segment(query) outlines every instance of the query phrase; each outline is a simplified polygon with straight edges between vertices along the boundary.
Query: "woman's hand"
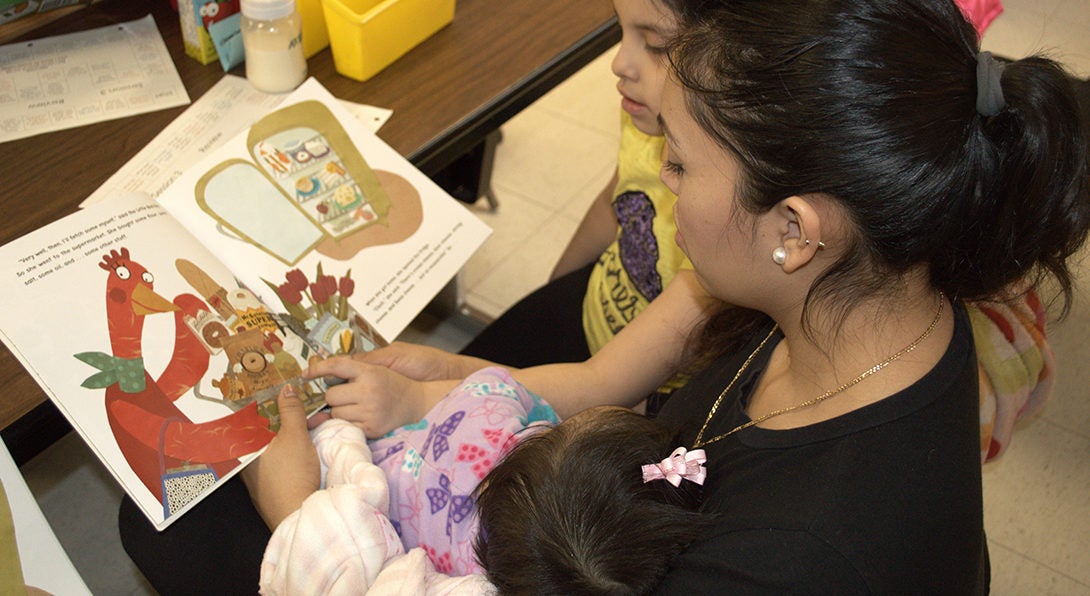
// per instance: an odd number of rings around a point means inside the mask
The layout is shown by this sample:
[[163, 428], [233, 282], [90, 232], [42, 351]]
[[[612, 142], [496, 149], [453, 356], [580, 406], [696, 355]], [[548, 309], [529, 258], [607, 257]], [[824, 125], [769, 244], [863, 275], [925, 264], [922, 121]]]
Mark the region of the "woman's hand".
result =
[[325, 399], [334, 418], [344, 419], [360, 427], [368, 438], [378, 438], [396, 428], [419, 421], [458, 381], [416, 381], [382, 365], [370, 364], [350, 356], [337, 356], [321, 361], [312, 362], [304, 374], [307, 378], [334, 377], [345, 381], [327, 388]]
[[452, 353], [433, 347], [397, 341], [389, 345], [369, 352], [356, 353], [352, 356], [357, 360], [369, 364], [383, 366], [415, 381], [428, 381], [462, 379], [476, 371], [496, 364], [482, 359]]
[[241, 475], [258, 512], [271, 530], [275, 530], [282, 520], [299, 508], [307, 497], [320, 488], [320, 466], [317, 452], [308, 433], [305, 409], [293, 386], [287, 384], [278, 396], [277, 401], [280, 417], [280, 429], [263, 454], [241, 471]]

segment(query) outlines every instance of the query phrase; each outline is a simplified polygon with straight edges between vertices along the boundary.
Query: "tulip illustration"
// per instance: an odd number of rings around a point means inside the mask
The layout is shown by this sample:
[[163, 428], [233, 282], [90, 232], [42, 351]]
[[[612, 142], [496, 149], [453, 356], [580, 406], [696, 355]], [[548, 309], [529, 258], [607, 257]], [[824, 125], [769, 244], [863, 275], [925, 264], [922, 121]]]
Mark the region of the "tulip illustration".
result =
[[338, 285], [339, 295], [339, 300], [337, 314], [338, 318], [342, 320], [348, 320], [349, 312], [347, 299], [354, 293], [354, 281], [350, 278], [351, 270], [349, 270], [344, 277], [340, 278]]
[[[341, 278], [324, 273], [322, 265], [319, 261], [313, 283], [300, 269], [293, 269], [285, 273], [284, 282], [278, 285], [264, 280], [269, 287], [274, 290], [284, 306], [289, 316], [303, 326], [309, 329], [323, 316], [330, 315], [341, 321], [348, 322], [354, 315], [348, 303], [348, 298], [354, 294], [355, 284], [349, 269]], [[304, 304], [304, 297], [309, 303], [309, 307]]]

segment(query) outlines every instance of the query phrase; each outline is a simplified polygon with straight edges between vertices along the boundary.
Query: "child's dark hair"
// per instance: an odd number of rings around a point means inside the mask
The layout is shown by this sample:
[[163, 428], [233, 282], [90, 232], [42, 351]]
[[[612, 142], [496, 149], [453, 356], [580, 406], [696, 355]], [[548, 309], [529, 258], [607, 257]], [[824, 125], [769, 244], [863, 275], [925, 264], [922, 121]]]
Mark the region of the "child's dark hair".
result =
[[639, 594], [651, 591], [665, 574], [672, 558], [707, 527], [708, 517], [698, 513], [700, 487], [685, 479], [678, 488], [661, 479], [643, 483], [641, 465], [661, 462], [676, 448], [675, 435], [653, 420], [623, 408], [595, 408], [555, 428], [523, 440], [481, 483], [476, 499], [481, 529], [474, 549], [490, 580], [502, 594]]
[[703, 17], [709, 10], [714, 8], [721, 3], [728, 0], [659, 0], [672, 14], [679, 23], [693, 22]]
[[854, 301], [874, 294], [887, 284], [889, 274], [902, 275], [924, 264], [933, 287], [958, 300], [1000, 298], [1013, 285], [1055, 279], [1067, 313], [1073, 281], [1066, 262], [1085, 241], [1089, 221], [1087, 136], [1071, 83], [1060, 66], [1041, 56], [1006, 63], [999, 80], [1005, 106], [992, 116], [977, 111], [978, 42], [976, 33], [952, 0], [763, 0], [730, 0], [687, 20], [670, 50], [673, 68], [685, 91], [688, 108], [702, 128], [741, 163], [738, 200], [751, 213], [764, 213], [785, 197], [817, 193], [834, 197], [858, 232], [839, 260], [812, 287], [806, 303], [838, 296], [846, 311]]

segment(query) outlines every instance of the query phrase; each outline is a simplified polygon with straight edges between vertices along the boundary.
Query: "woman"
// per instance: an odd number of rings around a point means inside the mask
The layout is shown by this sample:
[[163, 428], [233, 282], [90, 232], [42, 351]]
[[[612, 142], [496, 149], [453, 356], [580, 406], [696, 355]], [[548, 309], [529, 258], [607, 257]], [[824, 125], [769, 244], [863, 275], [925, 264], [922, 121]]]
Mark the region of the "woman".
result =
[[662, 121], [670, 151], [662, 177], [677, 195], [678, 240], [710, 295], [749, 310], [726, 310], [704, 329], [702, 355], [723, 353], [666, 403], [660, 417], [685, 427], [690, 447], [707, 450], [708, 470], [704, 508], [720, 516], [714, 532], [678, 558], [661, 591], [756, 591], [962, 593], [986, 591], [989, 577], [981, 494], [975, 354], [963, 300], [989, 297], [1021, 279], [1040, 280], [1047, 272], [1065, 295], [1071, 290], [1066, 261], [1085, 240], [1088, 222], [1087, 151], [1073, 96], [1061, 69], [1045, 59], [1031, 58], [1004, 65], [978, 50], [975, 34], [950, 1], [936, 0], [768, 2], [735, 0], [684, 32], [671, 51], [675, 75], [663, 94]]

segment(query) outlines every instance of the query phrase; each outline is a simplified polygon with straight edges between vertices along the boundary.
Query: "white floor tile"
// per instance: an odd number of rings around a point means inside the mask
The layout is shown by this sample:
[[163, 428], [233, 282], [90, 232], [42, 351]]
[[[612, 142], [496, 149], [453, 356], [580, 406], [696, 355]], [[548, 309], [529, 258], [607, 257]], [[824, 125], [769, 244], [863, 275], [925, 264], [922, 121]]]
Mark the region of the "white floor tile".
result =
[[539, 202], [543, 207], [553, 210], [562, 209], [572, 198], [596, 194], [599, 189], [591, 187], [591, 181], [599, 177], [602, 170], [616, 163], [617, 139], [540, 110], [530, 110], [519, 115], [503, 126], [503, 141], [498, 145], [492, 181], [494, 186], [515, 190], [524, 196]]
[[981, 41], [982, 49], [990, 51], [998, 55], [1014, 59], [1021, 58], [1054, 47], [1045, 34], [1045, 24], [1048, 14], [1030, 3], [1005, 3], [1004, 13], [994, 20], [985, 33]]
[[1050, 42], [1058, 47], [1057, 58], [1077, 76], [1084, 78], [1090, 77], [1090, 20], [1090, 3], [1086, 0], [1061, 0], [1049, 15], [1046, 25]]
[[562, 84], [548, 93], [534, 104], [530, 109], [539, 109], [569, 120], [610, 136], [615, 142], [619, 141], [620, 96], [616, 88], [616, 78], [610, 70], [610, 64], [618, 48], [614, 46]]
[[1041, 417], [1060, 427], [1090, 440], [1090, 401], [1087, 389], [1090, 385], [1090, 367], [1086, 367], [1087, 357], [1090, 352], [1090, 294], [1084, 290], [1076, 298], [1072, 310], [1066, 319], [1050, 326], [1049, 331], [1050, 344], [1055, 354], [1056, 362], [1056, 383], [1052, 397], [1041, 413]]
[[1090, 29], [1090, 0], [1005, 0], [1004, 11], [991, 25], [982, 39], [982, 47], [997, 54], [1012, 58], [1019, 58], [1041, 51], [1064, 64], [1072, 73], [1084, 78], [1090, 76], [1090, 38], [1087, 34]]
[[989, 540], [1028, 559], [1084, 584], [1090, 585], [1090, 468], [1090, 439], [1060, 428], [1046, 420], [1039, 419], [1017, 432], [1010, 448], [1003, 458], [986, 466], [984, 472], [985, 525]]
[[494, 182], [493, 187], [499, 206], [494, 212], [477, 212], [479, 218], [492, 228], [492, 234], [464, 267], [462, 280], [465, 288], [471, 291], [492, 271], [504, 261], [515, 256], [525, 245], [527, 239], [538, 230], [542, 222], [552, 217], [556, 211]]
[[540, 222], [526, 238], [522, 246], [508, 258], [501, 262], [481, 280], [469, 289], [468, 303], [483, 310], [485, 306], [474, 304], [474, 295], [487, 297], [492, 304], [501, 306], [501, 312], [544, 283], [579, 222], [559, 215]]
[[473, 316], [477, 317], [486, 322], [490, 322], [501, 316], [512, 304], [502, 304], [493, 300], [492, 296], [474, 291], [468, 291], [466, 298], [466, 302], [468, 310]]
[[990, 541], [989, 545], [992, 573], [991, 596], [1067, 596], [1090, 595], [1090, 587], [1005, 547]]
[[1090, 243], [1075, 258], [1074, 275], [1075, 295], [1068, 316], [1064, 320], [1052, 322], [1048, 328], [1049, 340], [1056, 358], [1056, 382], [1052, 398], [1042, 411], [1041, 417], [1064, 429], [1090, 439], [1090, 401], [1087, 397], [1087, 389], [1090, 385], [1090, 367], [1086, 367], [1087, 357], [1090, 352]]

